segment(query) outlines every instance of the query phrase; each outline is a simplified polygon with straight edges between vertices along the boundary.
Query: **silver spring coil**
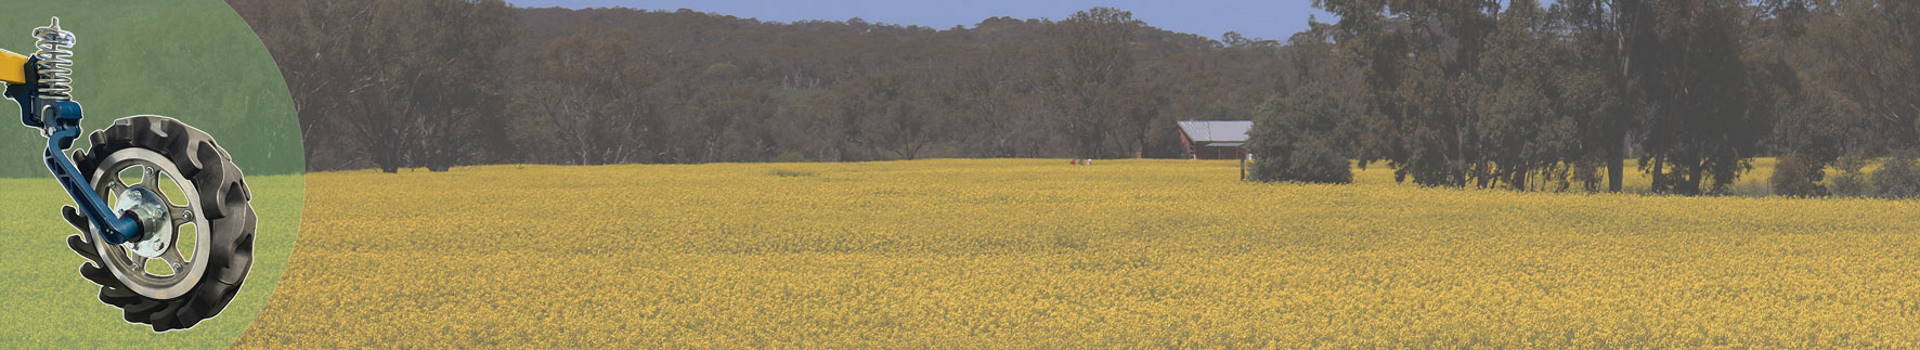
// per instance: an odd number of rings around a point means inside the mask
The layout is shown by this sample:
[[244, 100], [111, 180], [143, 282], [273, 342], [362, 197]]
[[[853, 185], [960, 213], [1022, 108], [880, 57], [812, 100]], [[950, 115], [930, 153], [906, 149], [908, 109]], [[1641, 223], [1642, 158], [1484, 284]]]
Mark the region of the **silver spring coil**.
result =
[[38, 59], [37, 67], [38, 81], [37, 98], [51, 100], [71, 100], [73, 64], [71, 48], [75, 45], [76, 39], [74, 33], [60, 29], [58, 17], [54, 17], [50, 26], [34, 28], [32, 35], [36, 40], [34, 46], [36, 50], [32, 56]]

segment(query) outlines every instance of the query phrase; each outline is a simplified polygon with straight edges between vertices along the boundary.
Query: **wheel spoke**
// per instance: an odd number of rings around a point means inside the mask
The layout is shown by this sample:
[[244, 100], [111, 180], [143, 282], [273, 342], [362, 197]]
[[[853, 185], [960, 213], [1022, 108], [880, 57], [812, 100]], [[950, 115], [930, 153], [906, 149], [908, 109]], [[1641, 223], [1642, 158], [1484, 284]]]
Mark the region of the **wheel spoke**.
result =
[[117, 176], [113, 176], [107, 185], [107, 193], [104, 199], [117, 197], [118, 194], [124, 192], [129, 187]]
[[150, 165], [142, 165], [143, 169], [144, 169], [140, 183], [145, 185], [151, 189], [155, 189], [159, 188], [159, 179], [161, 171], [158, 167]]
[[194, 221], [193, 213], [190, 207], [186, 206], [175, 206], [169, 205], [169, 211], [175, 227], [176, 231], [183, 225]]
[[134, 271], [139, 272], [145, 271], [145, 265], [148, 259], [134, 254], [129, 253], [127, 257], [130, 262], [129, 265]]
[[178, 249], [169, 249], [159, 257], [170, 265], [168, 266], [173, 269], [176, 273], [180, 273], [183, 269], [187, 262], [183, 258], [180, 254]]

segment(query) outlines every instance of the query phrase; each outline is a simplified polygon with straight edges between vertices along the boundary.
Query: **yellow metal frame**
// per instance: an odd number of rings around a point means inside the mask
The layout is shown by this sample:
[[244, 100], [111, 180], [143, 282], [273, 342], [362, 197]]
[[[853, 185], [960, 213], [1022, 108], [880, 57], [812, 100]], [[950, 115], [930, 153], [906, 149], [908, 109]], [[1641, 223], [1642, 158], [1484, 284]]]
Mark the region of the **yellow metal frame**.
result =
[[29, 60], [27, 56], [0, 49], [0, 80], [8, 84], [24, 84], [26, 81], [26, 71]]

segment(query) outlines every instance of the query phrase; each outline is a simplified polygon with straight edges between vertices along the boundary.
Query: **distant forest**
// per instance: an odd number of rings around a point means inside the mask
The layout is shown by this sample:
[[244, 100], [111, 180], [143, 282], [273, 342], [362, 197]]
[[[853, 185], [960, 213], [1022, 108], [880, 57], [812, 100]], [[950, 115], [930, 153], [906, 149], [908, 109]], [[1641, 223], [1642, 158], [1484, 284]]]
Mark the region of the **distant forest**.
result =
[[1206, 37], [1160, 30], [1120, 9], [1093, 8], [1060, 20], [989, 18], [973, 26], [938, 29], [850, 20], [774, 23], [689, 11], [522, 9], [494, 0], [356, 0], [284, 3], [259, 0], [228, 0], [257, 31], [280, 64], [298, 106], [310, 170], [429, 168], [495, 163], [607, 164], [760, 161], [849, 161], [951, 157], [1176, 157], [1182, 155], [1174, 120], [1256, 119], [1255, 149], [1277, 166], [1291, 158], [1385, 164], [1407, 181], [1433, 186], [1616, 191], [1626, 170], [1651, 174], [1655, 193], [1720, 194], [1760, 156], [1781, 156], [1775, 188], [1783, 194], [1820, 195], [1826, 168], [1859, 173], [1869, 159], [1913, 153], [1920, 141], [1920, 2], [1886, 0], [1560, 0], [1316, 0], [1315, 5], [1340, 17], [1288, 38]]
[[254, 27], [279, 62], [298, 105], [310, 170], [428, 168], [490, 163], [606, 164], [762, 161], [850, 161], [953, 157], [1177, 157], [1181, 153], [1175, 119], [1248, 119], [1260, 103], [1292, 86], [1333, 73], [1295, 67], [1282, 43], [1237, 36], [1210, 38], [1155, 29], [1115, 9], [1093, 9], [1064, 20], [989, 18], [970, 28], [940, 29], [853, 21], [776, 23], [689, 11], [666, 12], [617, 9], [512, 8], [502, 2], [453, 0], [284, 2], [229, 0]]

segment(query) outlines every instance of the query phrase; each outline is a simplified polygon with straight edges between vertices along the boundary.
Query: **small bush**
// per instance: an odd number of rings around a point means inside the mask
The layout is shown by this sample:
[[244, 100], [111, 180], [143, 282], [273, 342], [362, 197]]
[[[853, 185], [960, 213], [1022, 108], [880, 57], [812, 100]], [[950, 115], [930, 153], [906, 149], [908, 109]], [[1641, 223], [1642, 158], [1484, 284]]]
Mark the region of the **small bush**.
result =
[[769, 174], [778, 177], [812, 177], [820, 175], [816, 172], [810, 171], [786, 170], [774, 170], [769, 172]]
[[777, 155], [774, 161], [779, 162], [785, 162], [789, 163], [796, 162], [805, 162], [809, 161], [805, 155], [794, 151], [786, 151]]
[[1920, 165], [1916, 165], [1916, 158], [1910, 154], [1903, 154], [1891, 158], [1877, 171], [1873, 173], [1872, 180], [1875, 196], [1883, 198], [1902, 199], [1920, 197]]
[[1834, 165], [1839, 172], [1832, 180], [1829, 187], [1833, 195], [1847, 197], [1863, 197], [1871, 194], [1870, 182], [1864, 170], [1867, 163], [1865, 157], [1855, 154], [1850, 154], [1839, 158]]
[[1818, 183], [1824, 178], [1824, 166], [1815, 161], [1803, 156], [1795, 154], [1789, 154], [1780, 157], [1776, 163], [1770, 182], [1775, 194], [1782, 196], [1799, 197], [1822, 197], [1828, 195], [1828, 190]]

